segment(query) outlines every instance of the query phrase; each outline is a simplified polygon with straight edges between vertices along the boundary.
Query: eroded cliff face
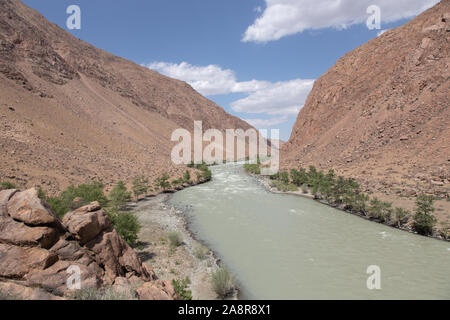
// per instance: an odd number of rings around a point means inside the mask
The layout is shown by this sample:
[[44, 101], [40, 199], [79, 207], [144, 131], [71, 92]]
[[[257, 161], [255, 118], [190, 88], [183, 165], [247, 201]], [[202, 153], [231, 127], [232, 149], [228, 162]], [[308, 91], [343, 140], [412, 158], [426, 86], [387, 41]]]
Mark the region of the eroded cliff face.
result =
[[174, 167], [169, 159], [172, 147], [171, 134], [175, 129], [184, 128], [193, 131], [195, 120], [203, 122], [203, 129], [250, 129], [247, 123], [227, 113], [221, 108], [195, 91], [186, 83], [163, 76], [146, 68], [98, 49], [72, 36], [17, 0], [1, 0], [0, 6], [0, 180], [13, 180], [22, 187], [41, 185], [52, 193], [65, 188], [71, 184], [83, 183], [87, 180], [100, 179], [107, 185], [122, 180], [127, 181], [143, 174], [153, 180], [166, 171], [172, 176], [181, 175], [185, 169]]
[[35, 188], [26, 191], [8, 190], [0, 191], [0, 292], [16, 299], [59, 299], [72, 298], [74, 294], [70, 279], [75, 269], [80, 270], [81, 289], [103, 289], [107, 287], [132, 298], [148, 300], [165, 300], [178, 299], [173, 287], [169, 282], [158, 281], [150, 267], [142, 262], [134, 251], [115, 231], [108, 216], [96, 202], [68, 213], [61, 222], [47, 205], [40, 199]]
[[444, 0], [435, 6], [401, 27], [387, 32], [377, 38], [345, 55], [327, 72], [317, 80], [304, 108], [300, 112], [290, 140], [281, 150], [283, 168], [306, 167], [312, 164], [325, 170], [333, 168], [345, 176], [357, 178], [368, 191], [389, 196], [413, 197], [420, 193], [429, 193], [448, 198], [450, 189], [450, 79], [450, 1]]

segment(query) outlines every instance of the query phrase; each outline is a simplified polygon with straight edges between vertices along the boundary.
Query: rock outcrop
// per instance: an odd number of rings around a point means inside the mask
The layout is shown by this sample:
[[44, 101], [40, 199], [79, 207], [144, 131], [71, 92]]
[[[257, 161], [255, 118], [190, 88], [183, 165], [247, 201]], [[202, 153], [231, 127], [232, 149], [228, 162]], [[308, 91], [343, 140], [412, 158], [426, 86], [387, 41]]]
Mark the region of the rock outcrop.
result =
[[68, 213], [61, 222], [45, 202], [40, 199], [35, 188], [21, 192], [16, 190], [0, 190], [0, 291], [15, 298], [24, 299], [55, 299], [70, 298], [74, 292], [68, 287], [68, 280], [74, 269], [80, 270], [81, 289], [113, 287], [118, 289], [131, 287], [137, 299], [176, 299], [177, 296], [171, 284], [158, 281], [150, 267], [142, 263], [133, 249], [115, 231], [108, 216], [101, 208], [99, 204], [95, 202]]
[[443, 0], [434, 7], [426, 11], [403, 26], [386, 32], [362, 46], [348, 53], [316, 81], [304, 107], [299, 114], [290, 139], [283, 147], [281, 152], [283, 169], [314, 166], [324, 170], [335, 169], [339, 174], [357, 179], [368, 192], [389, 197], [413, 197], [422, 193], [433, 194], [442, 198], [449, 198], [450, 188], [450, 26], [450, 0]]

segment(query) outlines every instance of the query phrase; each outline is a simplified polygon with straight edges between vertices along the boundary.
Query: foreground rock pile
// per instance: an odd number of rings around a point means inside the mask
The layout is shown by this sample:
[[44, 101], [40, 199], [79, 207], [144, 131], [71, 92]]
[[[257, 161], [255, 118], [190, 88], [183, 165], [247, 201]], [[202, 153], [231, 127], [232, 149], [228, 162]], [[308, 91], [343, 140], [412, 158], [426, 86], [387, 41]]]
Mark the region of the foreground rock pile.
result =
[[63, 299], [71, 298], [75, 292], [66, 285], [73, 269], [80, 269], [81, 290], [108, 288], [119, 291], [127, 290], [135, 298], [146, 300], [177, 299], [176, 294], [171, 284], [158, 281], [150, 267], [142, 263], [133, 249], [115, 231], [108, 216], [96, 202], [68, 213], [61, 222], [45, 202], [40, 199], [35, 188], [26, 191], [8, 190], [0, 191], [0, 292], [17, 299]]

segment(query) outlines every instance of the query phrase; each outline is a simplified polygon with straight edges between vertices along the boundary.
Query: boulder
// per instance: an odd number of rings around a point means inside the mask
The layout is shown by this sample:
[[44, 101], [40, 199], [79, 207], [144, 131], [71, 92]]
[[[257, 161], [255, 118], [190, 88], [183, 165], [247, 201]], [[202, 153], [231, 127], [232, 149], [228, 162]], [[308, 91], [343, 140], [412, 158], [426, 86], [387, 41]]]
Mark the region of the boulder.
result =
[[106, 213], [101, 208], [98, 202], [94, 202], [89, 205], [80, 208], [74, 211], [67, 213], [63, 219], [62, 223], [81, 245], [84, 245], [98, 236], [103, 230], [112, 230], [112, 225], [110, 220]]
[[178, 295], [177, 295], [173, 286], [169, 281], [164, 282], [162, 281], [157, 281], [153, 282], [147, 282], [135, 290], [140, 300], [175, 300], [179, 299]]
[[4, 216], [8, 216], [7, 208], [7, 204], [10, 199], [17, 191], [18, 190], [2, 190], [4, 191], [0, 191], [0, 217]]
[[40, 288], [33, 288], [22, 285], [18, 283], [10, 282], [0, 282], [0, 292], [4, 295], [9, 299], [14, 300], [64, 300], [63, 298], [53, 295], [45, 291]]
[[59, 239], [59, 234], [56, 229], [47, 227], [29, 227], [22, 223], [0, 216], [0, 242], [22, 246], [40, 246], [41, 248], [48, 249], [52, 247]]
[[49, 208], [38, 196], [37, 190], [33, 188], [26, 191], [15, 193], [7, 203], [7, 213], [14, 219], [23, 222], [28, 225], [35, 226], [52, 225], [58, 223], [58, 219]]
[[112, 232], [105, 233], [96, 239], [87, 244], [86, 247], [91, 251], [95, 253], [97, 263], [105, 267], [105, 280], [107, 284], [112, 284], [117, 277], [130, 277], [135, 275], [147, 281], [152, 280], [151, 276], [138, 257], [136, 253], [118, 234], [114, 229]]
[[56, 255], [44, 249], [35, 247], [22, 247], [5, 244], [0, 244], [0, 277], [14, 279], [20, 279], [33, 270], [43, 270], [54, 264], [59, 259]]
[[33, 271], [26, 276], [27, 284], [29, 286], [38, 286], [54, 294], [62, 296], [70, 296], [76, 289], [68, 287], [68, 282], [72, 273], [68, 272], [69, 267], [74, 266], [78, 267], [80, 271], [80, 285], [81, 289], [98, 288], [101, 286], [102, 282], [101, 278], [102, 274], [101, 270], [98, 265], [92, 264], [88, 266], [68, 261], [59, 261], [46, 270], [39, 270]]

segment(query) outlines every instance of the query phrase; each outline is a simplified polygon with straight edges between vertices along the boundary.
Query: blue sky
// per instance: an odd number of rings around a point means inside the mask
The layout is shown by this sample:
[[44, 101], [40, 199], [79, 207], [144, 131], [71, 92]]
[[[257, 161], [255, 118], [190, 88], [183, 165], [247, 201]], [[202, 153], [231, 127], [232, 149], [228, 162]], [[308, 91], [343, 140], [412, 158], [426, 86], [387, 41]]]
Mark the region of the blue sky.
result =
[[[109, 52], [149, 67], [167, 75], [187, 81], [195, 88], [229, 112], [246, 120], [260, 128], [280, 128], [283, 141], [288, 139], [298, 111], [302, 107], [314, 81], [347, 52], [378, 36], [380, 32], [403, 24], [411, 18], [437, 2], [437, 0], [222, 0], [117, 0], [113, 1], [99, 0], [22, 0], [28, 5], [37, 10], [49, 20], [57, 24], [77, 37]], [[81, 30], [67, 30], [66, 23], [68, 16], [65, 9], [70, 5], [78, 5], [81, 9]], [[377, 5], [381, 11], [381, 29], [369, 30], [365, 23], [369, 16], [366, 9], [371, 5]]]

